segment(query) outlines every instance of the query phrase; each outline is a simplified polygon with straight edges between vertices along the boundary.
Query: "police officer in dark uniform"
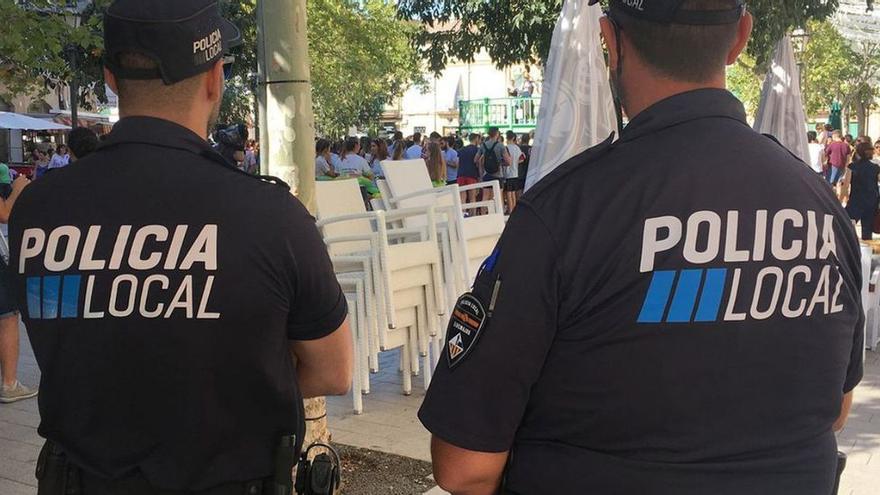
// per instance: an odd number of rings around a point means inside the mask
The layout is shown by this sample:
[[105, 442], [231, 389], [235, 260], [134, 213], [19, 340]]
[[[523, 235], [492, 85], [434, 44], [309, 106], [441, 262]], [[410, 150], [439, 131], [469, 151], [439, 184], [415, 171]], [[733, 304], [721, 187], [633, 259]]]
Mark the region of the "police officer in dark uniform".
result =
[[23, 314], [41, 372], [39, 433], [47, 439], [36, 469], [41, 494], [123, 495], [196, 493], [210, 495], [275, 493], [276, 451], [291, 459], [304, 434], [302, 398], [345, 393], [350, 384], [352, 353], [345, 300], [312, 217], [282, 183], [261, 180], [240, 172], [210, 147], [205, 138], [218, 112], [224, 85], [223, 54], [239, 39], [239, 30], [221, 17], [216, 0], [117, 0], [105, 15], [106, 79], [119, 97], [121, 119], [99, 149], [74, 165], [43, 178], [21, 196], [10, 221], [11, 259]]
[[741, 0], [612, 0], [602, 26], [620, 99], [630, 122], [615, 143], [610, 140], [568, 161], [524, 195], [494, 253], [483, 266], [472, 290], [458, 301], [448, 329], [446, 352], [418, 415], [431, 432], [435, 477], [440, 485], [454, 494], [516, 494], [827, 495], [833, 491], [836, 463], [835, 429], [843, 428], [853, 389], [862, 377], [863, 325], [859, 247], [849, 220], [829, 188], [785, 148], [749, 128], [742, 104], [725, 89], [725, 65], [734, 62], [749, 38], [752, 20]]

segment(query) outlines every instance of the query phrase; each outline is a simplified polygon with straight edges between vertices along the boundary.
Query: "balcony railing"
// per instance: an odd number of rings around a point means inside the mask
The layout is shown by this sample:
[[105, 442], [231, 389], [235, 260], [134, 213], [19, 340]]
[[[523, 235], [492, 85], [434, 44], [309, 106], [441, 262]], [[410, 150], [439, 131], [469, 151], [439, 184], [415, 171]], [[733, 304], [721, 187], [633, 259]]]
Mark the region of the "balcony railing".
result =
[[521, 132], [528, 132], [535, 129], [540, 105], [540, 98], [508, 98], [492, 99], [462, 101], [459, 102], [460, 132], [485, 132], [491, 127], [498, 127], [501, 131], [510, 130]]

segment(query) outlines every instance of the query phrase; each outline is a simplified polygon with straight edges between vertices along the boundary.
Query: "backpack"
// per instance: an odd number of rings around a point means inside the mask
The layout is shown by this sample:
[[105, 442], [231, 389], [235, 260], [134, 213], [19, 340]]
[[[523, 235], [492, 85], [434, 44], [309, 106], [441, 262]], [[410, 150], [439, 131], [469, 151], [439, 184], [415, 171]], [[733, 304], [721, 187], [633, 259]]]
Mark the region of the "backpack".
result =
[[500, 171], [501, 166], [497, 155], [494, 151], [499, 144], [496, 140], [491, 149], [487, 148], [485, 144], [483, 146], [484, 166], [486, 173], [494, 175]]

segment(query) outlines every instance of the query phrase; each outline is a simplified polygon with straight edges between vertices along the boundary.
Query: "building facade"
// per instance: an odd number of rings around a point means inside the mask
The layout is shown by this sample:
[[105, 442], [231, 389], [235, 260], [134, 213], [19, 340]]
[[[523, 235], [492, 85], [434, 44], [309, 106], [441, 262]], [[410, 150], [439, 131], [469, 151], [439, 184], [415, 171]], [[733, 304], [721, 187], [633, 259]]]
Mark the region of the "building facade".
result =
[[[514, 89], [519, 95], [527, 85], [526, 80], [531, 78], [534, 88], [534, 96], [540, 95], [542, 77], [541, 68], [535, 65], [529, 66], [522, 65], [499, 69], [484, 51], [476, 54], [473, 62], [452, 61], [438, 78], [431, 73], [425, 74], [426, 86], [413, 86], [392, 105], [387, 106], [380, 122], [380, 129], [389, 134], [397, 129], [407, 135], [419, 132], [423, 134], [435, 131], [445, 135], [457, 133], [464, 127], [460, 108], [467, 108], [467, 102], [484, 102], [488, 100], [500, 103], [511, 99]], [[524, 119], [526, 112], [519, 112]]]

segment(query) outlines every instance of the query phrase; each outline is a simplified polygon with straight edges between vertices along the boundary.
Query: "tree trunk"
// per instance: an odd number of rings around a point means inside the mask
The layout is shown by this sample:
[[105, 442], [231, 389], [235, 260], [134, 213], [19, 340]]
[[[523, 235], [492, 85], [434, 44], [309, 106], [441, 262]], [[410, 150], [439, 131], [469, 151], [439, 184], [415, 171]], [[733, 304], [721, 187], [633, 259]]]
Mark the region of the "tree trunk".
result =
[[[289, 183], [293, 192], [310, 211], [314, 212], [314, 118], [312, 106], [306, 18], [306, 0], [263, 0], [258, 3], [258, 55], [260, 78], [260, 144], [266, 162], [263, 169]], [[323, 398], [304, 400], [305, 418], [314, 418], [306, 422], [307, 431], [303, 446], [307, 447], [314, 442], [328, 443], [330, 438], [326, 417], [326, 404]]]
[[859, 100], [856, 106], [856, 116], [858, 124], [858, 131], [859, 135], [863, 135], [867, 134], [868, 105], [865, 101]]

